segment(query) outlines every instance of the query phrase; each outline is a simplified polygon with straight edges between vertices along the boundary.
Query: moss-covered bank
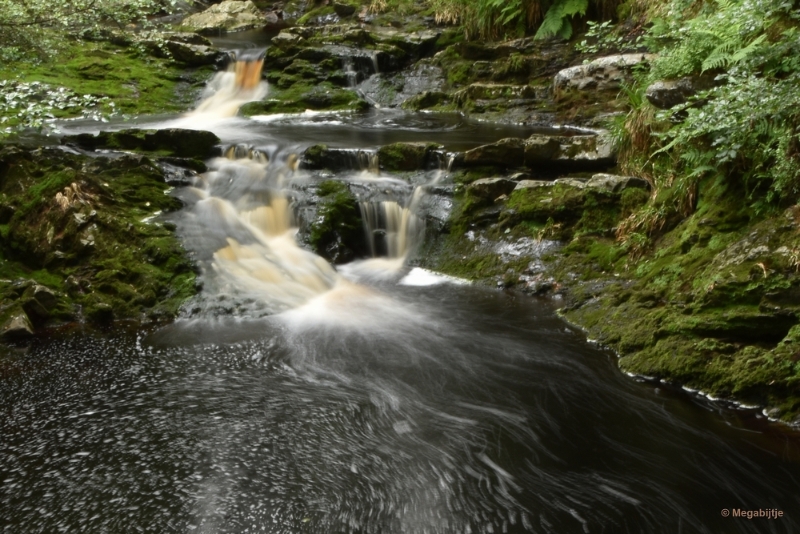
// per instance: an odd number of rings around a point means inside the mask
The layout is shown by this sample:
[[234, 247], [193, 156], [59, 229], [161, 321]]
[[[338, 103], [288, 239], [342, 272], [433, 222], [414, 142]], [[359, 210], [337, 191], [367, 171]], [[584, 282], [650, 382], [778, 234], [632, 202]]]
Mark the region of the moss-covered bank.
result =
[[[0, 311], [0, 327], [7, 328], [10, 320], [18, 319], [17, 326], [28, 321], [33, 329], [78, 320], [103, 323], [116, 319], [158, 321], [174, 317], [183, 302], [195, 293], [195, 271], [174, 233], [174, 226], [158, 217], [181, 207], [180, 202], [166, 193], [168, 188], [160, 169], [148, 157], [135, 155], [90, 158], [51, 148], [28, 150], [6, 145], [0, 151], [0, 290], [2, 304]], [[25, 335], [24, 329], [17, 329], [16, 334]]]
[[632, 186], [619, 190], [590, 187], [578, 180], [563, 180], [553, 184], [530, 182], [495, 201], [480, 199], [475, 186], [464, 187], [456, 197], [449, 233], [429, 240], [420, 262], [429, 267], [489, 284], [562, 299], [562, 316], [586, 330], [588, 336], [617, 351], [623, 371], [686, 386], [720, 398], [766, 407], [770, 417], [800, 423], [800, 223], [799, 207], [759, 214], [747, 206], [746, 195], [730, 181], [710, 181], [699, 184], [697, 208], [690, 216], [677, 220], [646, 250], [616, 238], [621, 223], [634, 211], [651, 208], [646, 191]]

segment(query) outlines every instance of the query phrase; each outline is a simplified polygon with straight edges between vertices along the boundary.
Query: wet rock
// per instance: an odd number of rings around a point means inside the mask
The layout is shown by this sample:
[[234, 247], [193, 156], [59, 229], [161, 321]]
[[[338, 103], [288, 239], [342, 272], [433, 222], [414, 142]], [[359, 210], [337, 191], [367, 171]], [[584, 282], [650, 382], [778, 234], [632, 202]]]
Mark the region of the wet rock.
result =
[[392, 107], [401, 106], [405, 109], [425, 109], [439, 104], [445, 101], [448, 97], [443, 91], [445, 84], [445, 78], [444, 73], [440, 67], [429, 64], [424, 60], [417, 63], [411, 68], [395, 74], [381, 73], [377, 76], [373, 76], [360, 85], [359, 89], [367, 100], [383, 107]]
[[330, 148], [326, 145], [320, 144], [309, 147], [303, 154], [300, 160], [301, 167], [307, 169], [326, 169], [334, 171], [345, 170], [361, 170], [368, 169], [371, 165], [371, 161], [372, 154], [366, 151], [360, 150]]
[[367, 253], [367, 247], [358, 201], [345, 183], [332, 180], [321, 182], [317, 190], [319, 197], [319, 203], [316, 217], [310, 226], [308, 240], [313, 250], [333, 263], [340, 264], [348, 262]]
[[234, 32], [263, 27], [267, 24], [265, 18], [252, 1], [248, 0], [243, 1], [227, 0], [219, 4], [213, 5], [203, 12], [188, 16], [182, 23], [183, 27], [202, 33], [215, 34], [222, 32]]
[[356, 6], [348, 3], [340, 2], [334, 2], [333, 7], [336, 14], [340, 17], [348, 17], [353, 15], [356, 11]]
[[468, 194], [472, 197], [486, 201], [493, 201], [504, 195], [511, 193], [515, 188], [517, 184], [511, 180], [501, 177], [495, 177], [476, 180], [469, 185], [467, 189]]
[[48, 288], [44, 286], [36, 284], [28, 288], [22, 296], [20, 300], [24, 311], [33, 322], [40, 323], [46, 320], [51, 314], [58, 303], [58, 298], [54, 292]]
[[520, 180], [516, 185], [514, 189], [515, 191], [520, 190], [532, 189], [552, 186], [554, 182], [539, 180]]
[[614, 165], [616, 161], [616, 148], [609, 135], [587, 135], [565, 136], [538, 134], [534, 134], [524, 142], [524, 161], [526, 166], [533, 168], [539, 168], [555, 170], [602, 170]]
[[467, 99], [476, 100], [482, 99], [487, 100], [502, 99], [518, 99], [522, 98], [533, 99], [546, 99], [549, 95], [549, 88], [535, 88], [528, 85], [518, 85], [485, 83], [473, 83], [468, 87], [456, 93], [455, 99], [458, 101], [463, 101]]
[[441, 34], [441, 31], [425, 30], [417, 32], [404, 32], [396, 30], [383, 28], [379, 31], [371, 32], [372, 38], [376, 43], [396, 47], [406, 53], [410, 59], [418, 59], [434, 54], [436, 43]]
[[609, 192], [618, 193], [629, 188], [636, 188], [650, 190], [650, 183], [641, 178], [601, 173], [593, 175], [585, 184], [586, 188], [591, 188]]
[[423, 169], [425, 168], [430, 154], [442, 146], [430, 143], [416, 142], [407, 143], [399, 142], [381, 147], [378, 151], [379, 162], [381, 167], [389, 170], [408, 171]]
[[33, 336], [34, 330], [28, 317], [24, 311], [20, 310], [18, 312], [10, 314], [0, 329], [0, 339], [12, 341], [24, 339]]
[[526, 146], [522, 139], [515, 138], [506, 138], [495, 143], [478, 147], [465, 152], [464, 159], [465, 166], [494, 166], [506, 168], [511, 168], [521, 166], [525, 159]]
[[648, 86], [645, 95], [648, 101], [654, 106], [660, 109], [669, 109], [675, 106], [686, 102], [689, 97], [694, 95], [697, 91], [708, 89], [712, 87], [714, 83], [713, 78], [706, 76], [698, 76], [696, 77], [685, 77], [678, 80], [668, 80], [658, 81]]
[[441, 91], [425, 91], [402, 102], [401, 107], [408, 110], [417, 111], [434, 107], [447, 101], [449, 97], [447, 94]]
[[585, 64], [571, 67], [559, 71], [554, 78], [554, 89], [556, 93], [567, 90], [575, 90], [582, 91], [591, 90], [602, 91], [619, 89], [622, 82], [629, 78], [633, 67], [641, 63], [650, 61], [654, 56], [650, 54], [624, 54], [602, 57]]
[[97, 135], [83, 134], [65, 136], [61, 139], [62, 144], [73, 144], [85, 149], [94, 150], [101, 148], [109, 149], [138, 150], [149, 152], [158, 152], [175, 157], [186, 158], [204, 158], [209, 156], [214, 148], [220, 141], [216, 135], [208, 131], [173, 128], [175, 129], [151, 130], [130, 129], [113, 132], [101, 132]]
[[281, 30], [279, 34], [271, 39], [271, 45], [281, 48], [287, 48], [298, 44], [304, 40], [304, 37], [295, 33], [291, 31], [285, 30]]
[[106, 324], [112, 322], [114, 319], [114, 311], [111, 305], [105, 302], [101, 302], [89, 307], [87, 311], [87, 317], [92, 321], [99, 324]]
[[222, 60], [227, 54], [209, 46], [190, 44], [170, 40], [166, 42], [166, 47], [175, 61], [191, 66], [213, 65]]

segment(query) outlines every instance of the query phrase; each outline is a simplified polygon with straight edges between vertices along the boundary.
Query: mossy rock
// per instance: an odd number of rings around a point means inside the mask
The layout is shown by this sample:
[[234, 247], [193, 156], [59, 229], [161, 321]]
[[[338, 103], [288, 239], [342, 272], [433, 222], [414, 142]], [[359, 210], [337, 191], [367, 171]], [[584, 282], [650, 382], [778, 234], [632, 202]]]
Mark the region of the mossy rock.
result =
[[74, 144], [83, 148], [94, 150], [98, 148], [132, 150], [179, 158], [197, 158], [202, 159], [210, 156], [215, 146], [220, 143], [220, 139], [213, 133], [206, 131], [173, 128], [175, 129], [149, 130], [130, 129], [113, 132], [101, 132], [96, 135], [82, 134], [64, 136], [61, 140], [62, 144]]
[[400, 142], [382, 146], [378, 151], [380, 166], [386, 170], [401, 171], [410, 171], [423, 169], [426, 167], [430, 153], [442, 147], [434, 143], [418, 143]]
[[[14, 210], [3, 231], [4, 237], [0, 244], [0, 279], [19, 281], [0, 287], [4, 298], [20, 305], [36, 329], [73, 320], [81, 315], [91, 321], [105, 321], [110, 319], [160, 320], [174, 317], [184, 301], [195, 293], [195, 269], [170, 227], [152, 220], [156, 214], [173, 211], [181, 207], [179, 200], [164, 194], [167, 187], [161, 170], [147, 157], [128, 155], [116, 158], [90, 158], [52, 149], [25, 150], [14, 147], [0, 149], [0, 195]], [[102, 311], [111, 308], [111, 314]]]
[[317, 219], [310, 225], [309, 244], [316, 253], [334, 263], [346, 263], [356, 258], [365, 256], [367, 252], [360, 210], [357, 199], [350, 191], [346, 183], [329, 180], [321, 183], [316, 191], [320, 198], [317, 213]]
[[369, 104], [352, 91], [339, 88], [328, 83], [324, 83], [313, 87], [295, 84], [285, 91], [277, 91], [267, 100], [248, 103], [242, 106], [239, 111], [240, 115], [247, 117], [255, 115], [264, 114], [294, 112], [301, 112], [309, 109], [314, 110], [321, 110], [338, 111], [342, 110], [363, 111], [369, 108]]

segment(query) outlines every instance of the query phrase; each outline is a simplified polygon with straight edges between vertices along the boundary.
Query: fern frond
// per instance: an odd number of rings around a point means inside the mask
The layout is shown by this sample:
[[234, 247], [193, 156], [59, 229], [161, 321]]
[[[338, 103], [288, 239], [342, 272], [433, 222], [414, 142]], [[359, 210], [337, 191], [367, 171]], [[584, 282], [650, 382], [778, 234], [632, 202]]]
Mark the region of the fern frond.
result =
[[568, 17], [571, 17], [577, 14], [584, 15], [588, 7], [588, 0], [556, 0], [546, 12], [542, 23], [534, 37], [536, 39], [542, 39], [554, 36], [559, 36], [568, 39], [572, 33], [572, 27]]

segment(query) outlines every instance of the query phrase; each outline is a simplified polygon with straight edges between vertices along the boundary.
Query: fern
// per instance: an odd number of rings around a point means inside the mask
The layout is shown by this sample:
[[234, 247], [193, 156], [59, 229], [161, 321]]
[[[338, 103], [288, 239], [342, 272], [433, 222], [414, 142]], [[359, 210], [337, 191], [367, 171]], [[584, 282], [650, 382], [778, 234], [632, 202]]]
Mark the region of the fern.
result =
[[733, 41], [724, 42], [715, 48], [702, 63], [702, 72], [718, 68], [731, 66], [740, 62], [750, 57], [767, 38], [767, 34], [763, 34], [753, 39], [746, 47], [741, 47], [741, 42]]
[[569, 18], [577, 14], [584, 15], [588, 7], [588, 0], [556, 0], [550, 7], [546, 13], [540, 27], [535, 35], [535, 39], [543, 39], [555, 36], [561, 37], [568, 40], [572, 34], [572, 27]]

